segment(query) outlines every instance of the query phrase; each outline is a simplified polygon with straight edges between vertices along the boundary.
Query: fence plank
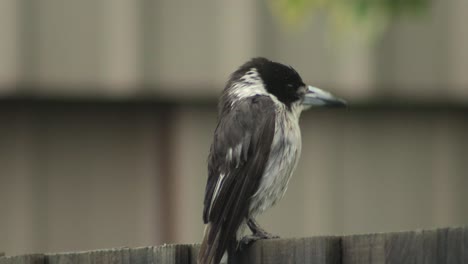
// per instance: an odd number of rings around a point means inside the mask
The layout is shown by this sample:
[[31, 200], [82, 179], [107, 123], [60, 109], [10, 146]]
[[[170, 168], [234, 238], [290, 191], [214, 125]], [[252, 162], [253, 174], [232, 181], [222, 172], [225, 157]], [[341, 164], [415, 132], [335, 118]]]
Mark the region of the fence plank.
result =
[[155, 247], [153, 252], [154, 254], [154, 264], [188, 264], [190, 259], [190, 245], [164, 245], [159, 247]]
[[468, 263], [468, 228], [452, 228], [448, 229], [447, 240], [447, 263]]
[[346, 236], [342, 238], [343, 254], [342, 252], [343, 264], [411, 264], [437, 264], [441, 263], [454, 264], [468, 263], [468, 228], [449, 228], [443, 229], [424, 231], [416, 231], [382, 234]]
[[71, 253], [67, 253], [53, 254], [46, 255], [47, 263], [50, 264], [81, 264], [98, 263], [130, 264], [130, 253], [131, 249], [127, 248], [117, 248], [115, 249], [111, 249], [91, 251]]
[[89, 252], [85, 252], [81, 253], [70, 253], [56, 254], [52, 254], [47, 256], [47, 263], [50, 264], [70, 264], [72, 263], [77, 264], [81, 264], [90, 263], [90, 256]]
[[190, 261], [187, 263], [196, 264], [197, 264], [197, 259], [200, 248], [200, 245], [198, 244], [194, 244], [190, 245]]
[[8, 257], [0, 257], [0, 264], [45, 264], [45, 258], [43, 254], [33, 254], [29, 255], [25, 255]]
[[[464, 264], [468, 263], [468, 227], [463, 228], [449, 228], [425, 231], [416, 231], [380, 234], [357, 235], [340, 237], [317, 237], [297, 239], [280, 239], [259, 241], [231, 258], [233, 264], [244, 263], [303, 263], [326, 264], [410, 264]], [[0, 256], [0, 264], [111, 264], [195, 264], [200, 245], [164, 245], [157, 247], [121, 248], [91, 251], [53, 254], [36, 254], [10, 257]]]
[[328, 264], [337, 264], [341, 263], [341, 245], [339, 237], [312, 237], [314, 238], [290, 239], [266, 240], [256, 242], [250, 247], [233, 258], [234, 263], [303, 263]]
[[149, 263], [153, 263], [153, 253], [154, 247], [143, 247], [139, 248], [131, 249], [130, 254], [130, 263], [140, 264]]

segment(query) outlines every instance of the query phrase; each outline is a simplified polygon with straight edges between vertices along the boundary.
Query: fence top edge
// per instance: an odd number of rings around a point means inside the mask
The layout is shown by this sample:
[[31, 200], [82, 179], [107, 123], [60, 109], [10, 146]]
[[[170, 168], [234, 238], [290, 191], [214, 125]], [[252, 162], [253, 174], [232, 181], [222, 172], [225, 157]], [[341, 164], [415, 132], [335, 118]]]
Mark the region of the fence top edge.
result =
[[[370, 236], [385, 236], [392, 235], [415, 234], [420, 234], [444, 231], [468, 231], [468, 226], [461, 226], [457, 227], [450, 227], [427, 229], [418, 229], [405, 231], [389, 232], [370, 233], [342, 235], [330, 235], [295, 238], [284, 238], [258, 241], [257, 243], [292, 243], [302, 241], [321, 240], [326, 239], [331, 241], [344, 239], [359, 238]], [[154, 251], [159, 249], [180, 247], [195, 248], [201, 245], [197, 243], [187, 244], [165, 244], [154, 246], [128, 247], [119, 247], [102, 249], [90, 250], [74, 251], [51, 253], [39, 253], [25, 254], [10, 256], [0, 254], [0, 260], [5, 259], [24, 257], [41, 257], [69, 255], [83, 254], [87, 254], [108, 253], [122, 251], [132, 251], [143, 250]]]
[[149, 246], [131, 247], [124, 246], [120, 247], [107, 248], [97, 249], [88, 250], [70, 251], [58, 252], [50, 253], [46, 253], [43, 255], [48, 256], [58, 256], [62, 255], [81, 254], [102, 253], [107, 253], [123, 251], [128, 251], [147, 250], [151, 251], [161, 246]]
[[5, 255], [5, 253], [2, 254], [4, 255], [0, 255], [0, 260], [6, 260], [20, 258], [43, 258], [47, 255], [46, 254], [38, 253], [26, 254], [10, 256]]
[[391, 236], [395, 235], [416, 234], [422, 234], [436, 232], [446, 232], [451, 231], [464, 230], [468, 231], [468, 226], [456, 226], [458, 227], [454, 227], [432, 228], [423, 228], [411, 230], [407, 230], [388, 232], [365, 233], [359, 234], [346, 234], [341, 236], [342, 239], [356, 238], [372, 236]]

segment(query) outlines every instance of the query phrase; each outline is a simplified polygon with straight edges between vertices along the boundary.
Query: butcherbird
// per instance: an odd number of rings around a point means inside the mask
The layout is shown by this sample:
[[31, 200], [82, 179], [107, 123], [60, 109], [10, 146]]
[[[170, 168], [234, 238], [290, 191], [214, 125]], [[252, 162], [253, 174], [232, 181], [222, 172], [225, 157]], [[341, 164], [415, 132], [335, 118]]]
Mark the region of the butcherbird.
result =
[[[208, 159], [208, 176], [204, 201], [203, 220], [206, 225], [198, 259], [199, 264], [219, 264], [226, 250], [231, 254], [237, 250], [239, 245], [247, 244], [258, 239], [276, 238], [262, 228], [255, 222], [255, 217], [276, 203], [283, 195], [299, 158], [301, 150], [301, 135], [298, 121], [302, 111], [315, 106], [345, 106], [345, 102], [320, 89], [305, 84], [298, 73], [292, 67], [263, 58], [254, 58], [244, 64], [232, 74], [223, 91], [219, 102], [218, 121]], [[241, 238], [246, 225], [254, 234]]]

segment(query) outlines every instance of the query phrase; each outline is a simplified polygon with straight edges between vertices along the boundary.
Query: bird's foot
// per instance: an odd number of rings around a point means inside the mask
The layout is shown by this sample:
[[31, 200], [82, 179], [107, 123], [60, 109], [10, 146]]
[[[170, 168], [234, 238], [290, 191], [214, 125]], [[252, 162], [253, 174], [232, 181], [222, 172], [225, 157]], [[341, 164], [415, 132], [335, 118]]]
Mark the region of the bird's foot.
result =
[[248, 236], [244, 236], [239, 243], [239, 250], [242, 251], [249, 247], [252, 243], [258, 240], [260, 240], [264, 238], [254, 235], [246, 235]]
[[277, 239], [281, 237], [274, 235], [265, 231], [261, 231], [263, 232], [258, 232], [254, 234], [250, 235], [244, 236], [239, 243], [239, 249], [240, 251], [244, 250], [256, 241], [266, 239]]
[[272, 234], [268, 232], [264, 229], [258, 225], [258, 224], [253, 218], [249, 218], [247, 222], [248, 227], [250, 228], [253, 233], [254, 236], [260, 237], [260, 239], [275, 239], [279, 238], [279, 236]]
[[260, 239], [276, 239], [281, 238], [277, 235], [275, 235], [268, 232], [262, 229], [261, 230], [257, 230], [257, 232], [253, 235], [260, 237]]

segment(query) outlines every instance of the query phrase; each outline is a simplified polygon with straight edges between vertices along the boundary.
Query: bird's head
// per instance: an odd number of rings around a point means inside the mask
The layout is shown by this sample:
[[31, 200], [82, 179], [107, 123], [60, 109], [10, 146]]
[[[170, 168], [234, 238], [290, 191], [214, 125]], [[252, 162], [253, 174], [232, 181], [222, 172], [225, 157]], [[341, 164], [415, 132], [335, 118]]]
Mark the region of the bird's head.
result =
[[252, 96], [258, 94], [265, 94], [270, 96], [290, 109], [294, 107], [299, 107], [303, 110], [312, 107], [331, 106], [335, 107], [346, 106], [346, 102], [321, 89], [305, 84], [296, 70], [290, 66], [271, 61], [265, 58], [259, 57], [251, 60], [242, 65], [239, 69], [232, 74], [231, 78], [226, 87], [227, 94], [232, 97], [237, 98]]

